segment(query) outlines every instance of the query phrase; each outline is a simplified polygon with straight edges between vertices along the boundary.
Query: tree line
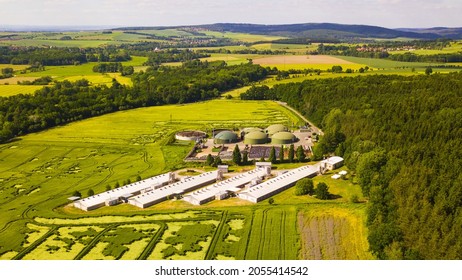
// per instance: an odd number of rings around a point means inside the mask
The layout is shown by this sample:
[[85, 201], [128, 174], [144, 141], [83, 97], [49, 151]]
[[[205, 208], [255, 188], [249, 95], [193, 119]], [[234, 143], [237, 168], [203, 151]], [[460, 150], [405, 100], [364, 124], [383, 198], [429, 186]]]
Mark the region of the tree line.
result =
[[75, 121], [117, 111], [141, 107], [202, 101], [219, 96], [221, 92], [263, 79], [267, 73], [266, 69], [258, 65], [246, 64], [227, 67], [225, 63], [203, 63], [197, 60], [180, 67], [163, 67], [158, 70], [151, 69], [133, 75], [134, 87], [129, 87], [119, 84], [114, 78], [112, 86], [93, 86], [86, 80], [56, 82], [53, 86], [45, 87], [30, 95], [21, 94], [8, 97], [0, 97], [0, 142], [4, 142], [18, 136]]
[[118, 50], [114, 47], [98, 48], [88, 48], [84, 49], [76, 48], [50, 48], [28, 47], [0, 47], [0, 63], [7, 64], [54, 66], [80, 64], [90, 62], [116, 62], [127, 61], [131, 59], [130, 55], [124, 50]]
[[271, 89], [262, 89], [264, 98], [285, 101], [323, 129], [325, 134], [314, 148], [313, 157], [320, 158], [327, 154], [334, 153], [345, 158], [345, 163], [354, 173], [354, 181], [360, 185], [369, 202], [367, 217], [370, 249], [379, 259], [462, 259], [462, 238], [459, 233], [462, 226], [462, 73], [423, 75], [407, 77], [395, 75], [387, 76], [381, 75], [312, 80], [282, 85], [276, 85]]

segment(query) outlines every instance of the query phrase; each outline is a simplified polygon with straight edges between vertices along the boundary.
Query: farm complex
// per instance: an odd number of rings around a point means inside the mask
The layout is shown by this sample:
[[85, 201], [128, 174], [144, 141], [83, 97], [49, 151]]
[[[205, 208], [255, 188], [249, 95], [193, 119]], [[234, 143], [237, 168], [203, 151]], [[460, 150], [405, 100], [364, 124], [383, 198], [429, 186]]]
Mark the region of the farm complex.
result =
[[332, 157], [313, 165], [308, 165], [278, 173], [277, 175], [271, 174], [271, 163], [257, 162], [254, 170], [234, 175], [224, 180], [224, 171], [228, 168], [222, 165], [218, 170], [206, 172], [200, 175], [184, 177], [177, 181], [174, 178], [174, 174], [170, 172], [138, 182], [72, 202], [74, 206], [85, 211], [93, 210], [103, 206], [110, 206], [125, 202], [140, 208], [145, 208], [170, 199], [181, 199], [195, 205], [201, 205], [216, 199], [220, 200], [232, 197], [237, 197], [255, 203], [266, 199], [295, 185], [298, 180], [305, 178], [311, 178], [327, 170], [333, 170], [343, 166], [343, 159], [339, 157]]

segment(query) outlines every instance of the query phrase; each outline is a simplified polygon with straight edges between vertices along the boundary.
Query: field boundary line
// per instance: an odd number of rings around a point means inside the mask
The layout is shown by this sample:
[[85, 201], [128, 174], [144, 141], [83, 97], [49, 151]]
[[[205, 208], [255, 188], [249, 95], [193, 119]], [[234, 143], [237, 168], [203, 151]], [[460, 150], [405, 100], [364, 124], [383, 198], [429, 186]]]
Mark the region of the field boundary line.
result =
[[59, 227], [55, 227], [57, 226], [53, 227], [46, 233], [41, 237], [30, 245], [20, 252], [14, 257], [13, 256], [12, 260], [20, 260], [35, 249], [49, 237], [56, 232]]
[[135, 259], [138, 260], [147, 260], [147, 259], [154, 249], [155, 245], [157, 245], [157, 244], [159, 240], [162, 236], [167, 228], [167, 226], [165, 222], [161, 222], [160, 226], [161, 226], [156, 233], [151, 239], [148, 244], [144, 249], [140, 255]]
[[80, 251], [74, 258], [74, 260], [79, 260], [83, 258], [99, 241], [101, 237], [102, 236], [107, 232], [117, 226], [117, 224], [112, 224], [114, 225], [110, 225], [103, 230], [93, 238], [91, 242]]
[[219, 224], [216, 230], [211, 243], [206, 253], [205, 260], [211, 260], [217, 244], [220, 237], [221, 237], [224, 225], [226, 223], [228, 215], [228, 211], [226, 210], [222, 212], [222, 216]]

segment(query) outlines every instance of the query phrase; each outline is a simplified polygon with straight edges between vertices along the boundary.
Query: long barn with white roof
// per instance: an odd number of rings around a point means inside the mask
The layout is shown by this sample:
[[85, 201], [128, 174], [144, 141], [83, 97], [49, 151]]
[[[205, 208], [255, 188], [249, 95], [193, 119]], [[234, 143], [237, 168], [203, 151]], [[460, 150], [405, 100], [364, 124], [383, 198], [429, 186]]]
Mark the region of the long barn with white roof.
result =
[[292, 170], [288, 172], [266, 181], [260, 184], [254, 186], [245, 191], [239, 193], [238, 196], [239, 198], [250, 201], [256, 203], [270, 197], [291, 187], [298, 181], [303, 178], [310, 178], [315, 176], [318, 174], [319, 166], [317, 165], [309, 165], [298, 168]]
[[133, 205], [141, 208], [145, 208], [161, 202], [166, 200], [170, 197], [176, 195], [183, 194], [197, 189], [198, 188], [208, 185], [216, 181], [220, 174], [219, 170], [215, 170], [198, 175], [187, 178], [175, 183], [167, 185], [163, 187], [150, 192], [138, 195], [129, 199], [128, 202]]
[[127, 198], [140, 193], [154, 190], [163, 186], [174, 180], [174, 174], [170, 172], [136, 182], [111, 190], [78, 200], [73, 203], [74, 206], [85, 211], [88, 211], [96, 209], [105, 205], [112, 205], [117, 204], [119, 200]]
[[208, 202], [214, 200], [217, 195], [220, 197], [224, 196], [228, 192], [236, 192], [241, 190], [240, 188], [249, 183], [253, 180], [268, 175], [268, 170], [265, 168], [257, 168], [253, 170], [245, 173], [243, 173], [202, 189], [193, 192], [185, 196], [184, 195], [184, 200], [192, 204], [196, 205], [200, 205]]

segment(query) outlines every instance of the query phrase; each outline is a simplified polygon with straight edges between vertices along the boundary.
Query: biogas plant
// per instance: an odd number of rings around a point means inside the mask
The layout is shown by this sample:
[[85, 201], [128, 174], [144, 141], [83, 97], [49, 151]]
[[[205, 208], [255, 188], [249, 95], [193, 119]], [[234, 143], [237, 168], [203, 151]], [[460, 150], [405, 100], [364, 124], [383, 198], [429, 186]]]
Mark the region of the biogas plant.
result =
[[249, 160], [267, 160], [270, 154], [270, 150], [275, 147], [277, 157], [282, 150], [287, 150], [289, 146], [293, 144], [296, 149], [300, 145], [306, 153], [311, 153], [313, 145], [317, 138], [317, 135], [311, 131], [310, 127], [302, 127], [296, 130], [292, 131], [282, 124], [273, 124], [265, 128], [255, 127], [250, 127], [239, 129], [214, 129], [210, 132], [194, 131], [183, 131], [179, 132], [174, 136], [178, 140], [196, 141], [196, 145], [186, 157], [184, 161], [195, 161], [204, 162], [208, 156], [218, 157], [222, 160], [231, 160], [233, 151], [236, 145], [238, 146], [240, 151], [247, 154]]
[[326, 171], [337, 169], [343, 165], [343, 158], [334, 156], [317, 163], [287, 170], [283, 170], [276, 172], [272, 171], [272, 163], [258, 160], [267, 158], [273, 146], [276, 151], [276, 156], [288, 149], [288, 145], [301, 146], [305, 152], [310, 152], [314, 136], [308, 127], [291, 133], [283, 124], [271, 125], [265, 129], [253, 127], [235, 131], [222, 129], [213, 131], [211, 137], [207, 139], [207, 133], [200, 131], [183, 131], [176, 134], [176, 140], [195, 141], [196, 145], [185, 160], [195, 160], [199, 161], [213, 153], [215, 157], [232, 160], [233, 148], [237, 145], [242, 147], [241, 151], [249, 154], [248, 159], [255, 159], [255, 169], [245, 172], [228, 174], [228, 165], [218, 165], [216, 170], [201, 173], [194, 176], [182, 176], [177, 172], [170, 172], [136, 182], [86, 198], [75, 198], [73, 204], [77, 208], [87, 211], [101, 207], [115, 205], [121, 203], [127, 203], [140, 208], [146, 208], [164, 201], [172, 199], [185, 201], [195, 205], [201, 205], [214, 200], [219, 200], [234, 197], [256, 203], [268, 198], [295, 185], [296, 182], [303, 178], [311, 178]]

